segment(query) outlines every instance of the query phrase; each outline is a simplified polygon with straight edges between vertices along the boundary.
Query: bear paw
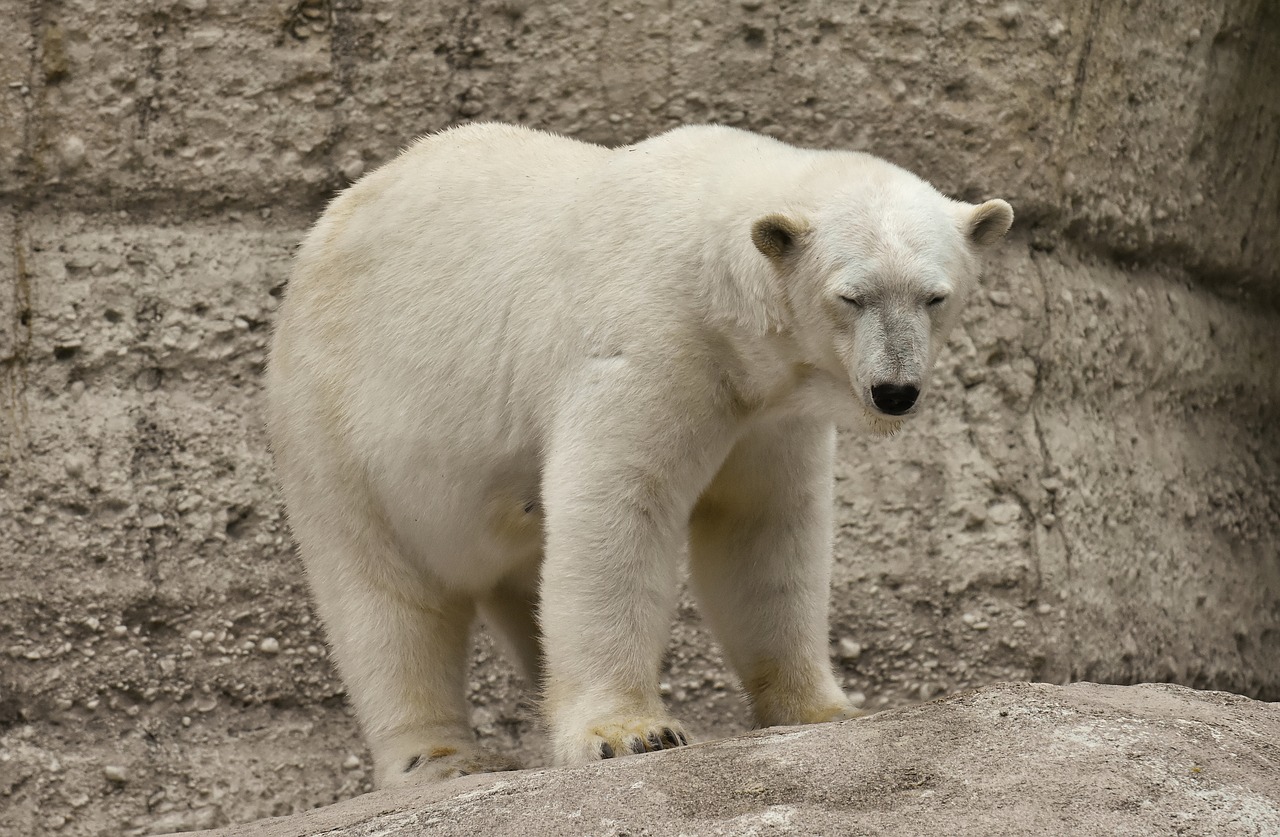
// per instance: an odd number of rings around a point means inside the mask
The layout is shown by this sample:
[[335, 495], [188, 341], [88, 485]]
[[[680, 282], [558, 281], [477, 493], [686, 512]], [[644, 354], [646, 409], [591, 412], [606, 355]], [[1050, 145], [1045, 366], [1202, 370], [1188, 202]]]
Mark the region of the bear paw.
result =
[[672, 749], [689, 745], [690, 739], [680, 724], [670, 719], [654, 718], [639, 718], [620, 722], [608, 722], [593, 724], [564, 737], [557, 748], [561, 764], [577, 764], [635, 754]]
[[780, 701], [775, 698], [770, 701], [758, 699], [754, 702], [755, 726], [759, 728], [829, 723], [866, 717], [869, 713], [856, 707], [847, 699], [826, 703], [814, 703], [794, 701]]
[[520, 765], [512, 759], [472, 747], [436, 746], [414, 753], [398, 757], [384, 769], [380, 787], [409, 784], [430, 784], [476, 773], [502, 772], [520, 769]]

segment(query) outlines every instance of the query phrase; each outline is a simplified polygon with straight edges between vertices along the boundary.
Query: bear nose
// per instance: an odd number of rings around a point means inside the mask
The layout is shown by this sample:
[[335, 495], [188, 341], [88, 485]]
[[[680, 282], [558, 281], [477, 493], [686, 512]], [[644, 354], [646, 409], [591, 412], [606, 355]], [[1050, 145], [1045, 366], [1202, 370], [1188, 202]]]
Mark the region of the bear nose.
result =
[[891, 415], [902, 415], [906, 413], [912, 408], [918, 397], [919, 391], [918, 387], [912, 385], [878, 384], [871, 387], [872, 401], [881, 412]]

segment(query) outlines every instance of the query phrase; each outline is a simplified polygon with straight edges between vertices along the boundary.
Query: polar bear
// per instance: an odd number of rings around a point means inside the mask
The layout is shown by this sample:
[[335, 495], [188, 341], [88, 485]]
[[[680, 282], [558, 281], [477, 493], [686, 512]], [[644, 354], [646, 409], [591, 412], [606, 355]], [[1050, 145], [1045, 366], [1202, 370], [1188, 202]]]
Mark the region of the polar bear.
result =
[[919, 410], [931, 366], [978, 277], [980, 250], [1004, 236], [1014, 216], [1004, 200], [972, 205], [947, 199], [916, 176], [867, 154], [803, 149], [727, 126], [682, 127], [631, 146], [610, 149], [520, 127], [478, 123], [425, 137], [338, 196], [304, 239], [274, 331], [267, 382], [270, 436], [291, 524], [335, 661], [373, 755], [380, 787], [511, 767], [474, 743], [465, 697], [470, 628], [477, 610], [542, 692], [555, 763], [566, 765], [685, 745], [689, 736], [659, 696], [659, 667], [673, 617], [685, 546], [692, 587], [762, 726], [820, 722], [857, 716], [833, 674], [827, 646], [835, 427], [840, 421], [882, 438]]

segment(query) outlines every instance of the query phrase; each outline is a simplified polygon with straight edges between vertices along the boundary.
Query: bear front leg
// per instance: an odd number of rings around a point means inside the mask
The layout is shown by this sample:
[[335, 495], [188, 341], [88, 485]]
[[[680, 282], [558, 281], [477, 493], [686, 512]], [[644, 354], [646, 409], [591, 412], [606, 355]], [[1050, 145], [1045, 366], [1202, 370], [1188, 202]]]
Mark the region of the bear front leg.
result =
[[759, 427], [738, 442], [695, 509], [690, 526], [691, 579], [701, 607], [748, 694], [756, 722], [760, 727], [824, 722], [860, 716], [835, 680], [828, 654], [828, 606], [831, 576], [834, 426], [813, 420], [790, 418]]
[[727, 429], [714, 414], [693, 407], [660, 413], [633, 402], [608, 411], [609, 399], [598, 396], [559, 437], [549, 455], [544, 475], [543, 497], [546, 513], [546, 554], [543, 571], [541, 616], [548, 676], [544, 705], [556, 764], [566, 765], [681, 746], [690, 740], [682, 725], [668, 715], [659, 692], [659, 668], [672, 623], [678, 591], [678, 563], [693, 503], [730, 446]]

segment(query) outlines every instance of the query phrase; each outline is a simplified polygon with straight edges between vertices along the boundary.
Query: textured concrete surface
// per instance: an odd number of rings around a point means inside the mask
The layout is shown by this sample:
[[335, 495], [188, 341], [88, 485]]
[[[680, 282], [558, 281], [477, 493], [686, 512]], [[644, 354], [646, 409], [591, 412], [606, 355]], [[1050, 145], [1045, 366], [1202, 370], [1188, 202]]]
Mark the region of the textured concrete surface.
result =
[[[258, 397], [263, 348], [292, 247], [333, 190], [384, 160], [416, 134], [470, 118], [518, 121], [606, 143], [623, 143], [681, 122], [721, 120], [804, 144], [866, 149], [913, 169], [959, 197], [1007, 197], [1020, 218], [936, 376], [938, 396], [910, 431], [889, 443], [842, 440], [831, 652], [868, 709], [895, 707], [999, 679], [1161, 681], [1280, 698], [1280, 355], [1280, 8], [1268, 0], [1000, 3], [873, 2], [599, 3], [439, 2], [416, 9], [370, 0], [275, 3], [0, 0], [0, 181], [0, 833], [123, 834], [209, 827], [299, 811], [368, 789], [366, 757], [327, 661], [271, 481]], [[691, 606], [681, 609], [664, 678], [674, 710], [704, 739], [742, 732], [746, 718], [732, 681]], [[531, 697], [481, 636], [471, 689], [479, 738], [538, 765], [542, 750]]]
[[811, 727], [783, 728], [681, 750], [630, 757], [581, 768], [472, 776], [423, 790], [382, 791], [322, 810], [204, 834], [210, 837], [375, 837], [422, 834], [677, 835], [982, 835], [1166, 834], [1262, 837], [1280, 832], [1280, 707], [1220, 692], [1199, 692], [1176, 686], [1119, 687], [1080, 683], [1065, 688], [1027, 683], [989, 687], [908, 709], [892, 710], [860, 720]]

